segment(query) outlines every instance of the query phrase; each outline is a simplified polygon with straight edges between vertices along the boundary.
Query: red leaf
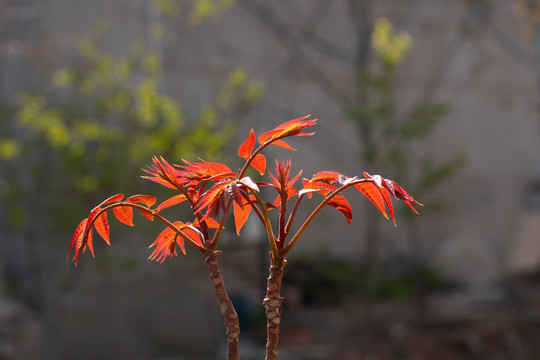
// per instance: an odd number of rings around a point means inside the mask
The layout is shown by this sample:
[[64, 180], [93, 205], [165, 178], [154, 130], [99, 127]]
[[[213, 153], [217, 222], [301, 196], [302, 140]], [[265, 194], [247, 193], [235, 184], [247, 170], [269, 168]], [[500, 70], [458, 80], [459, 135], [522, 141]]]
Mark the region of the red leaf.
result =
[[391, 180], [385, 179], [383, 179], [383, 186], [389, 190], [396, 198], [402, 200], [417, 214], [418, 214], [417, 210], [412, 206], [411, 202], [415, 203], [421, 206], [423, 206], [423, 204], [422, 204], [417, 201], [410, 195], [400, 186], [398, 184]]
[[113, 202], [117, 202], [121, 201], [124, 195], [122, 194], [119, 194], [112, 196], [101, 203], [98, 207], [100, 207], [106, 204], [113, 203]]
[[169, 188], [175, 189], [183, 187], [185, 180], [181, 175], [181, 172], [172, 166], [161, 156], [159, 160], [156, 156], [152, 158], [153, 165], [148, 166], [143, 171], [152, 176], [142, 176], [142, 177], [156, 182]]
[[213, 162], [209, 162], [199, 159], [203, 162], [199, 163], [190, 162], [186, 160], [182, 160], [188, 165], [180, 166], [183, 170], [180, 172], [182, 176], [189, 180], [201, 181], [206, 179], [213, 178], [214, 181], [219, 181], [220, 179], [215, 177], [224, 174], [228, 177], [236, 175], [226, 165], [219, 163]]
[[86, 245], [90, 250], [93, 258], [94, 257], [95, 257], [94, 253], [93, 244], [93, 233], [91, 228], [88, 232], [86, 244], [85, 243], [83, 250], [82, 248], [83, 254], [86, 248]]
[[[219, 227], [219, 223], [215, 220], [209, 217], [208, 217], [203, 221], [205, 221], [209, 229], [210, 228], [217, 228]], [[196, 218], [193, 224], [194, 226], [199, 227], [200, 227], [200, 224], [197, 218]]]
[[385, 201], [380, 189], [376, 184], [370, 181], [365, 181], [367, 182], [363, 182], [353, 185], [360, 191], [379, 209], [386, 219], [389, 219], [385, 209]]
[[[184, 225], [188, 226], [180, 230], [184, 233], [184, 234], [196, 243], [202, 247], [204, 247], [198, 232], [197, 229], [187, 223]], [[177, 242], [181, 248], [184, 254], [186, 254], [184, 246], [184, 239], [178, 235]]]
[[107, 215], [104, 211], [100, 216], [95, 219], [94, 225], [95, 229], [108, 245], [110, 245], [109, 232], [109, 227], [107, 219]]
[[266, 170], [266, 159], [264, 155], [260, 154], [257, 154], [253, 159], [251, 163], [251, 167], [252, 166], [263, 176]]
[[240, 147], [238, 151], [238, 155], [246, 160], [248, 159], [252, 152], [255, 144], [255, 139], [256, 141], [255, 135], [253, 130], [252, 128], [248, 137]]
[[334, 207], [342, 213], [343, 213], [346, 218], [348, 222], [348, 225], [350, 225], [352, 220], [352, 208], [344, 197], [339, 195], [334, 197], [333, 196], [332, 200], [327, 203], [327, 205]]
[[[81, 238], [82, 237], [85, 226], [88, 220], [88, 218], [86, 218], [81, 221], [77, 227], [72, 237], [71, 243], [70, 245], [69, 252], [71, 253], [72, 250], [75, 243], [77, 243], [80, 237]], [[77, 251], [77, 246], [75, 248]]]
[[148, 207], [149, 208], [155, 204], [157, 199], [153, 196], [147, 195], [135, 195], [130, 197], [125, 201], [132, 203], [141, 204], [142, 204]]
[[[150, 248], [156, 245], [156, 247], [148, 259], [157, 261], [162, 262], [168, 257], [172, 257], [176, 255], [175, 245], [176, 241], [175, 240], [177, 233], [171, 228], [167, 227], [160, 233], [155, 241], [148, 247]], [[179, 227], [184, 224], [180, 222], [176, 222], [172, 225]]]
[[303, 188], [300, 192], [302, 195], [303, 193], [316, 192], [326, 195], [329, 191], [337, 189], [334, 186], [324, 182], [316, 182], [312, 181], [304, 184], [304, 190]]
[[296, 151], [296, 149], [292, 147], [284, 141], [280, 140], [276, 140], [272, 142], [271, 145], [273, 145], [281, 147], [294, 151]]
[[163, 202], [157, 207], [155, 211], [158, 212], [166, 208], [177, 204], [187, 200], [186, 196], [182, 194], [180, 194], [172, 197], [168, 199]]
[[132, 223], [133, 215], [133, 211], [132, 207], [128, 206], [118, 206], [113, 208], [113, 212], [117, 219], [121, 222], [129, 226], [133, 226], [133, 221]]
[[[173, 185], [168, 181], [157, 176], [141, 176], [141, 178], [148, 179], [166, 187], [172, 189], [177, 189], [177, 186]], [[143, 170], [149, 172], [145, 169], [143, 169]]]
[[198, 203], [196, 207], [196, 213], [207, 207], [213, 207], [219, 200], [225, 190], [226, 186], [232, 182], [236, 180], [232, 179], [229, 180], [223, 180], [217, 183], [211, 188], [203, 194]]
[[340, 176], [342, 176], [342, 175], [336, 172], [330, 171], [323, 171], [318, 173], [314, 174], [311, 180], [313, 182], [320, 181], [325, 182], [329, 184], [334, 184], [334, 183], [339, 181]]
[[96, 206], [90, 213], [88, 219], [89, 222], [93, 221], [93, 219], [95, 216], [101, 209], [99, 206]]
[[[148, 259], [163, 262], [168, 257], [172, 258], [172, 257], [177, 255], [175, 245], [178, 244], [183, 254], [186, 255], [184, 238], [177, 234], [175, 230], [169, 227], [168, 227], [160, 233], [155, 241], [148, 247], [150, 248], [156, 245], [156, 247]], [[172, 224], [186, 236], [202, 247], [202, 244], [196, 229], [192, 228], [189, 224], [185, 224], [179, 221]]]
[[[261, 144], [263, 144], [269, 140], [273, 144], [280, 139], [287, 137], [296, 136], [309, 136], [315, 133], [302, 133], [302, 129], [315, 125], [316, 119], [303, 121], [311, 115], [308, 115], [303, 117], [289, 121], [280, 125], [273, 129], [262, 134], [258, 139]], [[286, 143], [283, 143], [277, 146], [289, 147]]]
[[252, 209], [252, 208], [243, 198], [243, 206], [240, 206], [237, 202], [233, 202], [233, 209], [236, 229], [237, 235], [239, 235], [241, 229], [244, 225]]

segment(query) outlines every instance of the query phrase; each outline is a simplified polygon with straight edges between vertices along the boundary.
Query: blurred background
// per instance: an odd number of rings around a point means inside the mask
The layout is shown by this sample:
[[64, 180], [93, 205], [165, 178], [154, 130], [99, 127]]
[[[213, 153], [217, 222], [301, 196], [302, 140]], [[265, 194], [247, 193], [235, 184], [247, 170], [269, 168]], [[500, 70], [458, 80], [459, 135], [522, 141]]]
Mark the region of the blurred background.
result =
[[[418, 217], [400, 204], [396, 228], [357, 192], [348, 195], [355, 214], [351, 225], [334, 209], [324, 211], [291, 253], [284, 277], [285, 306], [280, 343], [281, 359], [538, 359], [540, 355], [540, 13], [539, 0], [313, 0], [291, 1], [235, 0], [93, 0], [0, 0], [0, 359], [221, 359], [226, 345], [224, 330], [201, 256], [193, 251], [161, 264], [147, 261], [150, 245], [162, 228], [138, 216], [133, 230], [111, 220], [112, 247], [97, 241], [95, 259], [85, 253], [76, 269], [66, 257], [72, 233], [91, 208], [113, 194], [154, 194], [163, 201], [170, 193], [140, 176], [153, 155], [161, 155], [173, 163], [188, 160], [226, 161], [233, 170], [241, 164], [235, 152], [252, 127], [258, 134], [286, 121], [308, 114], [319, 119], [315, 136], [290, 140], [297, 152], [276, 148], [272, 154], [281, 159], [292, 158], [292, 174], [302, 169], [305, 178], [325, 169], [353, 176], [367, 172], [395, 180], [424, 205]], [[268, 263], [264, 233], [257, 222], [249, 222], [238, 239], [232, 230], [221, 240], [223, 276], [241, 319], [241, 358], [260, 359], [264, 356], [265, 325], [262, 305]], [[166, 210], [170, 219], [186, 215], [181, 208]]]

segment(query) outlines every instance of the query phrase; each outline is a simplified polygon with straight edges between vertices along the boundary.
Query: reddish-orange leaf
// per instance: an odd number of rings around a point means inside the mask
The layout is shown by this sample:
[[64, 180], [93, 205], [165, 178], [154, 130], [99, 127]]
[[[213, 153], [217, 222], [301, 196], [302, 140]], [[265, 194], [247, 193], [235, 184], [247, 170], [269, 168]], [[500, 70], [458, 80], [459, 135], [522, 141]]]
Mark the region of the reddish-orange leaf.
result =
[[[150, 260], [154, 260], [162, 262], [168, 257], [172, 258], [172, 257], [177, 255], [175, 245], [178, 244], [183, 254], [186, 255], [184, 238], [177, 233], [174, 229], [168, 227], [162, 231], [154, 242], [149, 247], [157, 246], [149, 257]], [[202, 247], [203, 246], [198, 233], [191, 225], [178, 221], [172, 224], [186, 236]]]
[[257, 154], [253, 159], [251, 163], [251, 167], [252, 166], [263, 176], [266, 170], [266, 159], [264, 155], [260, 154]]
[[351, 207], [345, 198], [346, 197], [340, 196], [339, 195], [334, 197], [326, 204], [335, 208], [341, 212], [346, 218], [348, 222], [348, 225], [350, 225], [352, 220], [352, 209]]
[[176, 233], [175, 238], [176, 242], [180, 247], [183, 254], [186, 255], [185, 245], [184, 243], [184, 239], [180, 236], [177, 234]]
[[155, 211], [158, 212], [166, 208], [177, 204], [187, 200], [186, 196], [182, 194], [180, 194], [172, 197], [168, 199], [163, 202], [157, 207]]
[[[81, 221], [77, 227], [72, 237], [71, 243], [70, 245], [69, 252], [71, 253], [72, 250], [75, 243], [77, 243], [80, 238], [82, 237], [85, 226], [88, 220], [88, 218], [86, 218]], [[75, 248], [77, 251], [77, 246]]]
[[159, 160], [157, 157], [152, 157], [153, 165], [147, 166], [147, 168], [142, 170], [152, 176], [142, 176], [142, 177], [156, 182], [169, 188], [175, 189], [183, 187], [185, 180], [181, 175], [181, 172], [172, 166], [161, 156]]
[[398, 199], [402, 200], [417, 214], [418, 214], [417, 210], [412, 206], [411, 202], [422, 206], [424, 205], [417, 201], [410, 195], [400, 186], [392, 180], [384, 179], [382, 185], [386, 188]]
[[92, 221], [95, 216], [101, 209], [99, 206], [96, 206], [90, 213], [88, 219], [89, 222]]
[[[188, 237], [197, 244], [202, 247], [204, 247], [200, 237], [200, 232], [193, 226], [188, 223], [186, 223], [184, 228], [180, 230]], [[184, 254], [186, 254], [184, 246], [184, 239], [178, 235], [177, 242], [181, 248]], [[180, 243], [181, 240], [181, 245]]]
[[385, 203], [384, 198], [378, 186], [374, 183], [370, 181], [365, 181], [367, 182], [363, 182], [353, 185], [361, 192], [379, 209], [386, 219], [389, 219], [385, 209]]
[[147, 219], [151, 221], [155, 220], [154, 219], [154, 216], [150, 213], [141, 209], [139, 209], [140, 212], [142, 216], [143, 216]]
[[[177, 233], [171, 228], [167, 227], [160, 233], [154, 243], [153, 243], [148, 247], [150, 248], [156, 245], [156, 247], [148, 259], [157, 261], [162, 262], [168, 257], [172, 257], [177, 255], [175, 247]], [[177, 227], [184, 225], [180, 222], [175, 222], [174, 225]]]
[[196, 207], [196, 213], [207, 207], [212, 207], [219, 199], [223, 194], [227, 185], [236, 180], [230, 179], [228, 180], [223, 180], [217, 183], [211, 188], [203, 194], [198, 203]]
[[[148, 209], [156, 203], [156, 199], [154, 196], [144, 195], [135, 195], [130, 197], [125, 201], [132, 203], [145, 205]], [[152, 221], [154, 220], [154, 216], [148, 212], [141, 209], [139, 209], [141, 215], [148, 219], [148, 220]]]
[[392, 203], [389, 191], [387, 189], [383, 188], [379, 188], [381, 193], [383, 197], [387, 208], [393, 221], [395, 226], [397, 226], [394, 214], [393, 204]]
[[[177, 189], [177, 186], [172, 185], [169, 181], [165, 180], [160, 177], [154, 176], [141, 176], [141, 178], [148, 179], [166, 187], [172, 189]], [[142, 169], [145, 171], [146, 171], [146, 169]]]
[[314, 174], [311, 180], [313, 182], [320, 181], [325, 182], [329, 184], [333, 184], [339, 181], [340, 176], [342, 176], [342, 175], [336, 172], [330, 171], [324, 171]]
[[86, 244], [82, 246], [84, 246], [82, 250], [84, 254], [84, 252], [87, 246], [90, 250], [93, 258], [94, 257], [95, 257], [94, 253], [93, 244], [93, 233], [91, 228], [88, 232]]
[[135, 195], [130, 197], [125, 201], [132, 203], [141, 204], [142, 204], [148, 207], [149, 208], [155, 204], [157, 199], [153, 196], [147, 195]]
[[102, 214], [97, 217], [94, 223], [94, 226], [99, 235], [101, 236], [108, 245], [110, 245], [109, 232], [109, 227], [107, 219], [107, 215], [105, 211]]
[[[219, 223], [215, 220], [212, 218], [208, 217], [203, 221], [205, 221], [209, 229], [210, 228], [217, 228], [219, 227]], [[200, 224], [197, 217], [193, 223], [194, 226], [199, 227], [200, 227]]]
[[252, 209], [252, 208], [247, 202], [244, 198], [243, 201], [243, 206], [240, 206], [237, 202], [233, 202], [233, 208], [236, 230], [237, 234], [239, 235], [241, 229], [244, 225]]
[[316, 123], [316, 119], [307, 121], [301, 121], [311, 116], [309, 115], [296, 119], [294, 119], [280, 125], [273, 129], [262, 134], [258, 139], [261, 144], [265, 143], [267, 140], [274, 139], [274, 141], [285, 137], [293, 136], [312, 135], [310, 134], [302, 134], [301, 132], [303, 128], [311, 126]]
[[220, 163], [212, 162], [208, 162], [201, 159], [201, 163], [190, 162], [186, 160], [182, 159], [188, 166], [179, 166], [182, 168], [181, 175], [182, 176], [189, 180], [201, 181], [207, 179], [212, 178], [213, 181], [217, 181], [222, 180], [215, 177], [221, 175], [226, 174], [227, 178], [228, 177], [237, 175], [231, 171], [226, 165]]
[[132, 223], [133, 215], [133, 210], [131, 206], [118, 206], [113, 208], [113, 212], [117, 219], [121, 222], [129, 226], [133, 226], [133, 221]]
[[281, 147], [294, 151], [296, 151], [296, 149], [292, 147], [284, 141], [282, 140], [276, 140], [272, 142], [271, 145], [273, 145]]
[[112, 196], [101, 203], [98, 207], [100, 207], [106, 204], [113, 203], [113, 202], [117, 202], [121, 201], [124, 195], [122, 194], [119, 194]]
[[248, 137], [240, 147], [238, 151], [238, 155], [246, 160], [248, 159], [252, 152], [254, 148], [256, 138], [253, 130], [252, 128]]
[[304, 183], [304, 187], [305, 188], [300, 191], [301, 194], [305, 193], [316, 192], [326, 195], [329, 191], [337, 189], [336, 188], [336, 187], [327, 183], [323, 182], [320, 182], [312, 181], [310, 182]]

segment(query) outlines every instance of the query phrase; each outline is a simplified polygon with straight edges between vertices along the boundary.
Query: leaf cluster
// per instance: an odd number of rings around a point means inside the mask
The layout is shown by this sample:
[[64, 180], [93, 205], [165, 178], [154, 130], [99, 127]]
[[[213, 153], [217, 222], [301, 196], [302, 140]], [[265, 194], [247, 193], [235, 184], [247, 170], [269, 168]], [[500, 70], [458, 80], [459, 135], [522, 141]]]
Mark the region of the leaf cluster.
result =
[[[309, 115], [284, 123], [256, 138], [253, 128], [246, 139], [239, 147], [238, 154], [245, 162], [243, 167], [235, 172], [223, 163], [202, 160], [195, 162], [183, 160], [184, 165], [172, 165], [163, 158], [154, 157], [153, 163], [144, 170], [144, 177], [176, 192], [176, 194], [154, 207], [157, 198], [147, 195], [135, 195], [122, 202], [123, 195], [119, 194], [107, 199], [91, 211], [89, 217], [81, 221], [72, 238], [70, 252], [75, 249], [74, 262], [78, 261], [80, 255], [88, 247], [93, 255], [92, 228], [109, 244], [107, 213], [110, 209], [120, 222], [132, 226], [133, 208], [138, 209], [144, 217], [150, 220], [158, 219], [167, 226], [151, 246], [157, 246], [149, 258], [162, 261], [177, 254], [176, 245], [185, 255], [185, 242], [204, 255], [211, 254], [215, 251], [228, 214], [232, 206], [237, 235], [251, 214], [255, 212], [267, 234], [273, 261], [277, 264], [283, 264], [286, 256], [313, 219], [327, 205], [343, 213], [349, 225], [352, 220], [352, 209], [342, 192], [348, 188], [354, 187], [367, 197], [387, 219], [392, 218], [395, 224], [394, 210], [391, 197], [404, 201], [416, 213], [412, 204], [420, 204], [395, 182], [377, 175], [372, 176], [365, 172], [363, 178], [351, 177], [332, 171], [322, 171], [315, 174], [309, 179], [302, 179], [300, 188], [294, 187], [302, 172], [291, 178], [290, 173], [291, 161], [276, 161], [275, 174], [269, 173], [270, 182], [255, 181], [245, 174], [250, 166], [263, 175], [267, 173], [266, 156], [261, 152], [270, 145], [295, 150], [283, 139], [299, 136], [310, 136], [315, 133], [307, 133], [303, 130], [316, 124], [316, 120], [306, 120]], [[304, 198], [311, 199], [315, 193], [324, 197], [295, 234], [290, 234], [292, 224], [297, 214], [298, 209]], [[188, 204], [193, 216], [189, 222], [167, 220], [160, 214], [161, 210], [182, 203]], [[274, 202], [264, 202], [259, 195], [261, 186], [273, 188], [277, 194]], [[275, 210], [279, 215], [278, 225], [274, 227], [268, 214]], [[292, 211], [287, 210], [288, 202], [295, 202]]]

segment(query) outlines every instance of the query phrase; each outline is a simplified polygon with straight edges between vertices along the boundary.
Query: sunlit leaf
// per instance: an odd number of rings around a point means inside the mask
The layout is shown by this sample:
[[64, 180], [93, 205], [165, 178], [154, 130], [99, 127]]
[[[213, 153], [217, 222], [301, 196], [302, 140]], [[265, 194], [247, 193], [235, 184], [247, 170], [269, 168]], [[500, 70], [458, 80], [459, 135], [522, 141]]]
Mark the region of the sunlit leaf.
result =
[[233, 204], [233, 209], [236, 231], [239, 236], [241, 229], [244, 225], [247, 220], [252, 208], [248, 203], [247, 200], [243, 199], [243, 201], [242, 206], [235, 202]]
[[117, 202], [121, 201], [124, 196], [123, 194], [117, 194], [113, 196], [112, 196], [101, 203], [98, 207], [100, 207], [106, 204], [113, 203], [113, 202]]
[[[269, 142], [275, 145], [275, 142], [283, 138], [294, 136], [309, 136], [315, 133], [302, 133], [302, 129], [315, 125], [318, 119], [307, 120], [303, 121], [311, 115], [308, 115], [303, 117], [289, 121], [280, 125], [273, 129], [264, 133], [260, 137], [259, 135], [258, 141], [262, 144]], [[286, 143], [278, 143], [278, 146], [289, 147]]]
[[352, 208], [344, 197], [337, 195], [339, 196], [335, 196], [326, 204], [333, 207], [340, 211], [346, 218], [348, 223], [348, 225], [350, 225], [352, 220]]
[[332, 171], [324, 171], [314, 174], [311, 180], [313, 182], [324, 182], [332, 185], [339, 181], [340, 176], [342, 176], [342, 175], [336, 172]]
[[107, 215], [105, 211], [102, 214], [97, 217], [94, 223], [94, 226], [99, 235], [101, 236], [108, 245], [110, 245], [109, 232], [109, 227], [107, 219]]
[[92, 229], [89, 229], [87, 236], [86, 244], [85, 245], [82, 251], [84, 252], [86, 247], [88, 247], [89, 248], [93, 258], [94, 257], [95, 257], [94, 253], [93, 244], [93, 233]]
[[228, 180], [223, 180], [217, 183], [211, 188], [203, 194], [196, 206], [196, 213], [202, 210], [207, 207], [212, 208], [217, 205], [217, 203], [222, 196], [226, 188], [231, 182], [236, 181], [233, 179], [226, 179]]
[[275, 140], [273, 141], [272, 141], [271, 145], [277, 146], [288, 149], [294, 151], [296, 151], [296, 149], [292, 147], [284, 141], [282, 140]]
[[386, 219], [389, 219], [385, 209], [385, 203], [384, 198], [379, 188], [375, 183], [368, 181], [362, 182], [353, 186], [361, 192], [379, 209]]
[[[219, 227], [219, 223], [215, 220], [209, 217], [204, 220], [209, 228], [217, 228]], [[200, 227], [199, 220], [198, 221], [197, 217], [193, 223], [194, 226]]]
[[199, 159], [203, 162], [198, 163], [192, 162], [182, 159], [187, 165], [179, 166], [182, 168], [181, 172], [181, 176], [188, 180], [202, 181], [211, 178], [215, 181], [223, 180], [215, 177], [224, 174], [235, 176], [235, 173], [232, 172], [230, 168], [223, 164], [215, 162], [209, 162]]
[[129, 226], [133, 226], [133, 221], [132, 223], [133, 215], [133, 210], [131, 206], [118, 206], [113, 208], [113, 212], [116, 218], [121, 222]]
[[178, 194], [164, 201], [157, 207], [155, 211], [158, 212], [166, 208], [177, 204], [183, 202], [187, 200], [186, 196], [182, 194]]
[[246, 160], [248, 159], [252, 152], [255, 144], [256, 138], [253, 130], [252, 128], [248, 137], [240, 147], [238, 151], [238, 155]]
[[259, 154], [255, 156], [251, 162], [251, 166], [252, 166], [263, 176], [266, 170], [266, 159], [264, 155], [260, 154]]
[[[148, 259], [151, 260], [155, 260], [159, 262], [163, 262], [167, 257], [172, 257], [177, 255], [175, 250], [176, 238], [177, 234], [174, 230], [168, 227], [161, 232], [153, 243], [148, 247], [150, 248], [156, 245], [156, 247]], [[173, 225], [177, 227], [184, 225], [180, 222], [175, 222]]]
[[[72, 239], [70, 245], [69, 251], [71, 254], [73, 247], [78, 241], [82, 236], [85, 228], [85, 226], [88, 220], [88, 218], [86, 218], [82, 220], [76, 228], [76, 229], [72, 237]], [[77, 249], [77, 247], [74, 248]]]
[[153, 165], [147, 166], [147, 168], [142, 170], [152, 176], [141, 176], [144, 178], [151, 180], [169, 188], [176, 189], [183, 187], [185, 180], [181, 175], [180, 171], [176, 169], [171, 165], [161, 156], [159, 160], [157, 157], [152, 157]]
[[132, 203], [141, 204], [142, 204], [148, 207], [149, 208], [155, 204], [157, 199], [153, 196], [147, 195], [135, 195], [130, 197], [125, 201]]
[[336, 187], [327, 183], [323, 182], [313, 181], [311, 181], [304, 184], [304, 188], [299, 192], [300, 194], [312, 192], [318, 192], [324, 195], [326, 195], [328, 192], [336, 189]]
[[[195, 226], [191, 225], [187, 222], [181, 229], [182, 233], [183, 233], [193, 241], [197, 244], [202, 247], [204, 247], [202, 240], [204, 237], [202, 233]], [[185, 250], [182, 250], [185, 255]], [[183, 243], [181, 247], [182, 249], [183, 247]], [[183, 237], [182, 239], [182, 244], [183, 242]]]

